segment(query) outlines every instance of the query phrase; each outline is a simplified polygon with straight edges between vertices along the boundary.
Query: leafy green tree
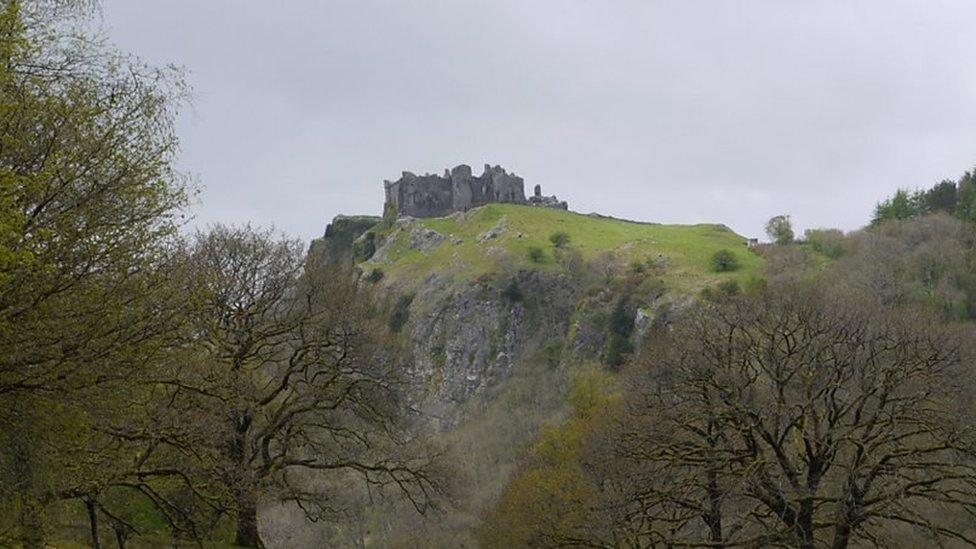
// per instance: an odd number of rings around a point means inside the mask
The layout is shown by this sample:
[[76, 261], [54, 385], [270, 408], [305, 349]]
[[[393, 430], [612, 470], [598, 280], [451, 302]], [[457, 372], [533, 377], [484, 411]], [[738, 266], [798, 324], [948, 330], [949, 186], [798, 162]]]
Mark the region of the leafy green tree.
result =
[[955, 214], [957, 217], [965, 221], [976, 222], [976, 172], [971, 172], [967, 171], [959, 180], [957, 190], [957, 200]]
[[871, 224], [876, 225], [885, 221], [897, 219], [908, 219], [920, 216], [927, 212], [925, 194], [921, 192], [911, 192], [900, 188], [892, 197], [881, 202], [876, 205]]
[[795, 237], [789, 215], [777, 215], [768, 220], [765, 227], [766, 234], [777, 244], [784, 245], [791, 243]]
[[[150, 68], [110, 49], [84, 32], [82, 3], [4, 1], [0, 6], [0, 433], [8, 443], [0, 458], [0, 500], [11, 503], [17, 517], [10, 532], [27, 548], [44, 544], [44, 511], [56, 501], [70, 499], [97, 501], [104, 489], [133, 479], [137, 455], [147, 447], [127, 437], [134, 428], [147, 425], [135, 404], [146, 397], [150, 366], [177, 345], [183, 300], [172, 277], [172, 248], [189, 192], [187, 180], [172, 167], [178, 145], [172, 123], [186, 91], [178, 71]], [[127, 431], [119, 431], [119, 417], [133, 416]]]
[[957, 199], [957, 187], [956, 182], [949, 180], [943, 180], [924, 193], [925, 206], [926, 211], [930, 213], [942, 212], [952, 216], [955, 212]]

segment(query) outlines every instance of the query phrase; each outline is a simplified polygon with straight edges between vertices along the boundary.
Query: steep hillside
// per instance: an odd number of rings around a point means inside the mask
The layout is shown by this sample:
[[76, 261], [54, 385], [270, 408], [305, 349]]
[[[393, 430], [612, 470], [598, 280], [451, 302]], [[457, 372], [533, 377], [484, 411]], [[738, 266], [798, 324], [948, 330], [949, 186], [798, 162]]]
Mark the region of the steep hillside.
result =
[[[368, 227], [368, 218], [339, 218], [324, 238], [313, 244], [313, 253], [352, 258], [363, 284], [375, 286], [416, 388], [413, 401], [427, 419], [428, 428], [450, 443], [463, 488], [460, 507], [420, 527], [408, 514], [381, 510], [364, 518], [363, 528], [373, 532], [382, 543], [403, 542], [410, 546], [470, 546], [483, 509], [492, 501], [539, 429], [563, 416], [567, 381], [579, 368], [594, 367], [615, 370], [637, 346], [646, 330], [665, 325], [703, 289], [741, 287], [757, 277], [764, 261], [746, 248], [746, 240], [722, 225], [664, 225], [636, 222], [523, 205], [492, 204], [442, 218], [385, 220]], [[739, 267], [725, 273], [713, 270], [710, 259], [717, 250], [730, 250]], [[564, 232], [557, 246], [549, 237]], [[423, 539], [409, 537], [423, 531]]]

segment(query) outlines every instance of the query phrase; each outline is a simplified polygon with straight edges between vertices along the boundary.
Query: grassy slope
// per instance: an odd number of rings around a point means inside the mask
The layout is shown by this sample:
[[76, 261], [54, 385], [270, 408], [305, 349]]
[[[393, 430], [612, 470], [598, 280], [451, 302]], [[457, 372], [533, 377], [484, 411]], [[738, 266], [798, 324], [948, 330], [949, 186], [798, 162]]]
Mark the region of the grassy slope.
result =
[[[549, 240], [551, 233], [562, 231], [570, 235], [572, 245], [589, 261], [609, 252], [625, 264], [664, 256], [667, 261], [668, 279], [675, 289], [693, 291], [728, 278], [742, 281], [758, 274], [763, 260], [746, 249], [745, 239], [723, 226], [711, 224], [685, 225], [661, 225], [585, 215], [559, 210], [508, 204], [491, 204], [459, 216], [418, 220], [420, 224], [448, 238], [428, 253], [409, 248], [409, 237], [405, 232], [398, 235], [389, 258], [393, 264], [366, 263], [368, 267], [380, 267], [392, 281], [422, 281], [433, 272], [451, 272], [457, 279], [469, 280], [500, 268], [560, 269], [553, 257], [553, 247]], [[714, 252], [723, 248], [733, 250], [742, 266], [732, 274], [711, 272], [709, 261]], [[500, 237], [478, 243], [478, 236], [503, 221], [508, 227]], [[544, 250], [544, 259], [538, 264], [528, 260], [529, 247], [538, 247]]]

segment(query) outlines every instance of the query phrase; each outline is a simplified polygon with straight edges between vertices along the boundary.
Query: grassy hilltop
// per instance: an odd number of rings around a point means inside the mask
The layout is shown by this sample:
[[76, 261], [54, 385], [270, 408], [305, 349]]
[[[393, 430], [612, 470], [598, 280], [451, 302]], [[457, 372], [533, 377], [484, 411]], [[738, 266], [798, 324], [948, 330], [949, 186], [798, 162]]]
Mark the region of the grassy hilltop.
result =
[[[461, 280], [472, 279], [500, 268], [517, 269], [558, 270], [564, 268], [555, 259], [554, 246], [548, 238], [555, 232], [565, 232], [570, 238], [568, 247], [577, 250], [585, 261], [594, 260], [604, 256], [624, 265], [657, 262], [666, 266], [668, 282], [677, 290], [694, 291], [727, 279], [742, 281], [758, 274], [763, 260], [746, 249], [746, 239], [723, 226], [715, 224], [667, 225], [637, 222], [537, 207], [508, 204], [491, 204], [460, 214], [447, 217], [412, 220], [408, 229], [402, 222], [375, 230], [389, 239], [378, 254], [362, 265], [365, 270], [380, 269], [389, 280], [406, 283], [425, 280], [432, 272], [449, 273]], [[711, 266], [711, 256], [720, 249], [731, 250], [738, 260], [739, 269], [724, 273], [714, 272]], [[541, 257], [530, 259], [531, 248], [542, 250]], [[426, 245], [417, 245], [418, 236], [427, 241]]]

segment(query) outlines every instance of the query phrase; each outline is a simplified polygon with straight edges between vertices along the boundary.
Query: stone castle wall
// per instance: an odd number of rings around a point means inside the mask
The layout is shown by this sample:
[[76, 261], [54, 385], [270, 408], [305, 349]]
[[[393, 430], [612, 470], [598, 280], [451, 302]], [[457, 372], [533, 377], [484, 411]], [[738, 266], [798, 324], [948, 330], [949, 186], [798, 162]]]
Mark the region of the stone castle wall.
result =
[[[540, 191], [536, 185], [536, 196], [526, 200], [523, 179], [507, 172], [499, 166], [491, 166], [486, 164], [482, 176], [473, 176], [471, 168], [466, 165], [460, 165], [450, 170], [446, 170], [443, 176], [428, 174], [420, 176], [404, 171], [398, 181], [385, 181], [386, 202], [384, 211], [398, 215], [422, 218], [427, 217], [441, 217], [493, 202], [550, 205], [539, 203]], [[566, 208], [565, 203], [558, 203], [554, 197], [547, 197], [556, 202], [558, 207]]]

